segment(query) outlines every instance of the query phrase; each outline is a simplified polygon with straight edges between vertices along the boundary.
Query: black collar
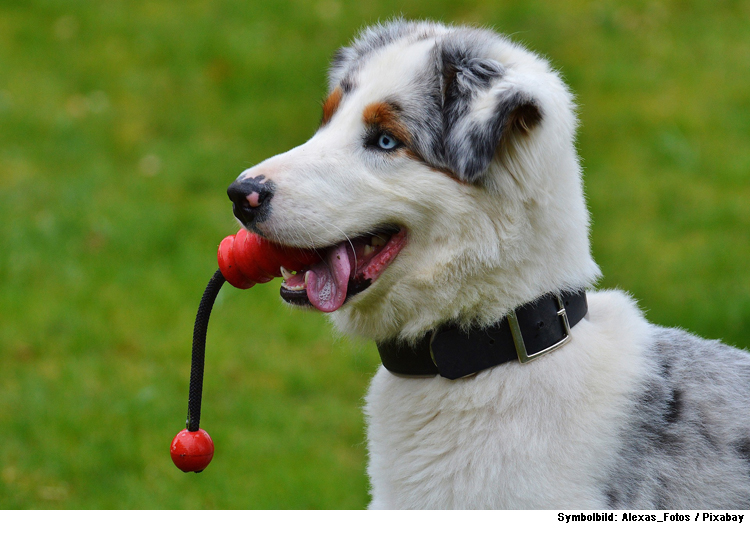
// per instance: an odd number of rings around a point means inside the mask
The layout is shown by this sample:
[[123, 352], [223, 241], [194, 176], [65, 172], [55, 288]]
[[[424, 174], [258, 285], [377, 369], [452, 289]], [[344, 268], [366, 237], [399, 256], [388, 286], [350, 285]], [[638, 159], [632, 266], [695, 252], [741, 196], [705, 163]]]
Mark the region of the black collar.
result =
[[571, 339], [570, 329], [584, 317], [588, 310], [585, 289], [575, 292], [563, 292], [559, 294], [548, 294], [521, 306], [494, 325], [483, 329], [471, 329], [468, 333], [451, 323], [429, 332], [413, 346], [394, 341], [378, 342], [377, 346], [383, 365], [392, 373], [403, 376], [418, 377], [431, 377], [438, 375], [450, 379], [462, 378], [503, 363], [516, 360], [525, 363], [560, 347]]

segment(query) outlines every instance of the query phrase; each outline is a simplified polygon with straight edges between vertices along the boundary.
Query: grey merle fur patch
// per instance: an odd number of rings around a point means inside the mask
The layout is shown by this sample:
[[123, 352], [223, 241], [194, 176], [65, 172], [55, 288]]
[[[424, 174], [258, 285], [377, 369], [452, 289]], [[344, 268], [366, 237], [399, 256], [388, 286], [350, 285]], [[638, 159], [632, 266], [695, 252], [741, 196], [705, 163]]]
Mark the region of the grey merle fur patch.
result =
[[393, 96], [391, 100], [399, 103], [403, 112], [401, 119], [414, 135], [411, 151], [433, 168], [448, 170], [456, 177], [467, 182], [480, 182], [503, 139], [519, 132], [528, 133], [542, 120], [543, 114], [536, 101], [521, 90], [511, 88], [492, 95], [494, 102], [492, 113], [481, 119], [472, 116], [472, 107], [477, 99], [493, 91], [493, 85], [502, 80], [505, 73], [505, 67], [495, 60], [491, 59], [486, 30], [463, 28], [444, 34], [440, 27], [427, 23], [406, 23], [397, 21], [386, 26], [367, 30], [348, 47], [342, 48], [335, 54], [329, 73], [330, 91], [340, 86], [345, 94], [357, 88], [357, 74], [377, 50], [403, 40], [408, 44], [428, 39], [434, 40], [431, 60], [412, 82], [412, 90], [404, 95]]
[[[679, 330], [657, 328], [651, 350], [652, 369], [639, 395], [634, 398], [631, 420], [622, 433], [625, 443], [613, 463], [605, 494], [611, 508], [639, 507], [656, 509], [697, 508], [691, 499], [705, 508], [750, 506], [750, 417], [747, 411], [750, 407], [747, 388], [750, 384], [750, 369], [744, 352], [714, 341], [706, 341]], [[715, 505], [705, 505], [706, 500], [715, 499]]]

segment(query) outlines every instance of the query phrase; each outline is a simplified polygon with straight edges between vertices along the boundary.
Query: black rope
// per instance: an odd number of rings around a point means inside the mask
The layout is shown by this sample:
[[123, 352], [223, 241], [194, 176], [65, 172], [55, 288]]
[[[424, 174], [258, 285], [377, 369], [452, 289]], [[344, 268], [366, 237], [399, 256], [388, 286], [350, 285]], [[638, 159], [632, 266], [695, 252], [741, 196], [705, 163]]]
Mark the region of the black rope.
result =
[[188, 408], [187, 421], [187, 429], [192, 432], [199, 430], [205, 357], [206, 335], [210, 314], [216, 298], [222, 286], [226, 280], [219, 269], [217, 270], [210, 280], [205, 290], [198, 309], [194, 326]]

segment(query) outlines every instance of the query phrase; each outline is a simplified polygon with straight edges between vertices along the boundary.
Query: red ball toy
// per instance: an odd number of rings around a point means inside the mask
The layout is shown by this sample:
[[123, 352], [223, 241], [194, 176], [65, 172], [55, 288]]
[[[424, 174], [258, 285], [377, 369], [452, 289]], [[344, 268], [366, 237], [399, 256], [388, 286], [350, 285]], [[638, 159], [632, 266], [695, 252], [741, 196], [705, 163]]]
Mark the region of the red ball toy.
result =
[[212, 439], [205, 430], [201, 429], [194, 432], [184, 429], [175, 436], [170, 446], [171, 457], [176, 466], [184, 472], [194, 472], [198, 473], [204, 470], [212, 460], [214, 452], [214, 445]]
[[242, 289], [247, 289], [258, 283], [264, 283], [281, 276], [280, 266], [290, 271], [296, 271], [320, 261], [320, 257], [316, 251], [283, 246], [269, 241], [242, 228], [236, 235], [226, 237], [220, 244], [217, 255], [219, 267], [226, 280], [235, 287]]
[[205, 291], [199, 307], [194, 331], [190, 394], [188, 405], [188, 427], [198, 431], [183, 430], [175, 436], [171, 444], [171, 457], [176, 466], [184, 472], [202, 472], [212, 460], [214, 452], [214, 444], [207, 432], [199, 428], [201, 395], [205, 352], [205, 340], [209, 316], [215, 300], [225, 280], [237, 288], [246, 289], [258, 283], [265, 283], [281, 275], [281, 266], [290, 271], [298, 271], [321, 260], [316, 251], [278, 245], [242, 229], [236, 234], [225, 238], [220, 244], [217, 255], [220, 270], [215, 273]]

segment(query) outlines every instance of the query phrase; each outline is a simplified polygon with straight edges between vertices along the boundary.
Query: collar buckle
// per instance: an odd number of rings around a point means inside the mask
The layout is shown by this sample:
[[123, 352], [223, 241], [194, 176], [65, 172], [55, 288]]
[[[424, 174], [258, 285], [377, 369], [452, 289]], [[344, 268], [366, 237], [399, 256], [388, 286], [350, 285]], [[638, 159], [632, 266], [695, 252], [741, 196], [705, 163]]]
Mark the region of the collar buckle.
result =
[[560, 294], [555, 294], [558, 306], [557, 314], [562, 320], [564, 335], [562, 339], [548, 347], [530, 355], [528, 354], [515, 310], [512, 310], [507, 316], [507, 318], [516, 350], [519, 362], [523, 364], [530, 362], [548, 353], [560, 348], [571, 340], [572, 336], [567, 312]]
[[377, 343], [383, 366], [393, 374], [411, 377], [433, 377], [437, 375], [449, 379], [459, 379], [507, 362], [527, 363], [564, 345], [571, 340], [571, 327], [575, 327], [585, 317], [588, 310], [585, 290], [548, 293], [533, 301], [519, 306], [495, 324], [487, 327], [470, 329], [461, 328], [458, 324], [448, 322], [427, 333], [416, 342], [408, 344], [397, 339], [383, 341]]

